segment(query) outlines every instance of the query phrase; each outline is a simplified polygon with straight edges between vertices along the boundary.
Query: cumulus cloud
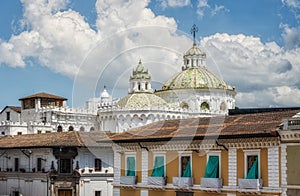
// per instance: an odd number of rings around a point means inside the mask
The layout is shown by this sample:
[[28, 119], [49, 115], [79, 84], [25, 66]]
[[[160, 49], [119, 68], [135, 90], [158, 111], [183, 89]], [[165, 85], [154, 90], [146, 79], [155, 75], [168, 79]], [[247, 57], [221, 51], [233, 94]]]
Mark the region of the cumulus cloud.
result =
[[295, 93], [296, 98], [292, 100], [288, 100], [289, 93], [288, 89], [298, 92], [300, 87], [300, 77], [299, 79], [300, 71], [299, 67], [300, 63], [300, 59], [296, 57], [300, 55], [300, 49], [296, 48], [292, 50], [286, 50], [278, 45], [274, 42], [263, 43], [259, 38], [251, 36], [246, 36], [242, 34], [236, 35], [220, 34], [216, 34], [202, 39], [201, 45], [207, 52], [207, 64], [208, 68], [221, 75], [226, 82], [237, 87], [236, 88], [238, 93], [237, 98], [237, 105], [241, 107], [250, 107], [248, 106], [264, 107], [272, 105], [275, 106], [284, 106], [299, 105], [300, 97], [298, 93]]
[[191, 1], [190, 3], [190, 0], [158, 0], [158, 2], [160, 2], [161, 7], [164, 9], [168, 7], [182, 7], [190, 5]]
[[300, 8], [300, 4], [299, 0], [282, 0], [282, 3], [290, 7], [295, 8]]
[[211, 16], [214, 16], [221, 12], [229, 12], [229, 8], [228, 10], [224, 5], [216, 5], [216, 4], [213, 6], [208, 3], [208, 0], [199, 0], [197, 6], [197, 11], [198, 19], [200, 19], [201, 20], [205, 14], [206, 13], [210, 13]]
[[[188, 37], [177, 32], [177, 24], [173, 18], [154, 14], [148, 7], [149, 0], [114, 0], [110, 1], [100, 0], [95, 3], [97, 15], [96, 30], [93, 30], [81, 14], [67, 7], [69, 0], [22, 0], [24, 8], [24, 17], [22, 21], [26, 27], [24, 31], [17, 35], [13, 35], [8, 41], [0, 40], [0, 63], [15, 67], [25, 67], [31, 59], [36, 60], [43, 66], [74, 79], [73, 100], [79, 104], [91, 97], [104, 85], [111, 89], [114, 96], [125, 96], [128, 86], [128, 78], [140, 58], [152, 76], [153, 83], [158, 85], [154, 88], [159, 88], [167, 79], [180, 70], [182, 63], [182, 54], [192, 45], [192, 41]], [[283, 37], [287, 45], [283, 48], [274, 42], [264, 43], [257, 37], [242, 35], [215, 34], [202, 39], [200, 46], [207, 54], [207, 67], [237, 89], [237, 105], [241, 107], [264, 107], [270, 105], [278, 106], [299, 105], [300, 69], [299, 29], [283, 26], [284, 30]], [[197, 8], [220, 11], [226, 9], [220, 5], [212, 8], [206, 0], [200, 0]], [[123, 95], [116, 92], [121, 90]]]
[[300, 46], [300, 27], [289, 27], [289, 26], [285, 24], [281, 24], [280, 27], [283, 28], [283, 32], [282, 36], [285, 42], [285, 47], [288, 49], [292, 49]]

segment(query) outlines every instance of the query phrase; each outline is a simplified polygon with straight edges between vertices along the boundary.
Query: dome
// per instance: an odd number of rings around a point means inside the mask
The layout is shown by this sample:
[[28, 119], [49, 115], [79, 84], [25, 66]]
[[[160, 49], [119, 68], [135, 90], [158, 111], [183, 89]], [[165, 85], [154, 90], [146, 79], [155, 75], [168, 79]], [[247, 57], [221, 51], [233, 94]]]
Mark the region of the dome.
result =
[[102, 98], [109, 98], [110, 96], [105, 88], [104, 89], [100, 96]]
[[202, 50], [198, 47], [197, 46], [195, 43], [184, 55], [184, 57], [189, 56], [199, 55], [202, 56], [204, 55], [205, 57], [205, 53], [201, 51]]
[[121, 98], [118, 102], [117, 105], [123, 108], [139, 108], [158, 107], [164, 107], [168, 106], [168, 103], [166, 101], [159, 97], [151, 93], [133, 93], [135, 94], [130, 94], [125, 97]]
[[193, 67], [195, 68], [190, 68], [183, 71], [170, 78], [162, 87], [162, 90], [184, 89], [229, 89], [229, 88], [225, 82], [216, 76], [204, 67], [199, 68], [198, 66], [197, 68]]

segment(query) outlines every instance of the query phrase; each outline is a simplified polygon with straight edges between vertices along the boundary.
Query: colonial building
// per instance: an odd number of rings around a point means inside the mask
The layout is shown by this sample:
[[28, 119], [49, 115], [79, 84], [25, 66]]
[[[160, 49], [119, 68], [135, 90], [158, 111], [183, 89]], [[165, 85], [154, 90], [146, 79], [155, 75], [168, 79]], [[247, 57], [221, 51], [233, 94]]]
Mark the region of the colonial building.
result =
[[282, 130], [279, 131], [281, 138], [281, 174], [283, 191], [282, 195], [285, 196], [287, 195], [290, 196], [300, 195], [300, 171], [299, 167], [300, 157], [299, 158], [300, 152], [300, 112], [298, 114], [290, 118], [285, 119], [282, 125]]
[[99, 118], [97, 119], [100, 129], [120, 133], [136, 127], [163, 120], [174, 119], [179, 119], [195, 117], [221, 116], [227, 115], [229, 110], [235, 108], [235, 88], [228, 85], [221, 79], [209, 71], [205, 62], [206, 55], [194, 42], [193, 46], [183, 55], [183, 62], [182, 71], [176, 74], [165, 83], [160, 90], [153, 91], [151, 87], [151, 76], [140, 60], [129, 79], [129, 88], [128, 95], [124, 97], [107, 107], [106, 105], [99, 108], [98, 113]]
[[[96, 129], [96, 119], [97, 109], [93, 106], [96, 104], [100, 104], [101, 100], [92, 100], [86, 109], [84, 108], [69, 108], [66, 103], [67, 99], [63, 97], [58, 96], [43, 92], [35, 94], [18, 99], [21, 101], [21, 107], [14, 107], [8, 106], [3, 109], [0, 115], [2, 120], [0, 126], [1, 135], [35, 134], [39, 133], [74, 130], [81, 131], [88, 131]], [[99, 103], [96, 101], [100, 101]]]
[[[296, 114], [299, 110], [282, 111], [248, 114], [244, 114], [220, 117], [193, 118], [177, 120], [169, 120], [157, 122], [109, 137], [113, 141], [114, 159], [114, 195], [141, 195], [145, 196], [158, 195], [189, 195], [225, 195], [229, 196], [242, 195], [281, 195], [285, 191], [284, 180], [284, 166], [281, 162], [281, 154], [284, 152], [280, 146], [280, 136], [278, 132], [283, 119], [290, 117]], [[298, 183], [296, 167], [287, 170], [291, 177], [287, 180]], [[288, 167], [297, 163], [289, 159]], [[295, 150], [291, 149], [295, 160]]]
[[9, 136], [5, 136], [0, 139], [0, 195], [17, 195], [30, 196], [34, 195], [43, 196], [89, 196], [112, 195], [113, 167], [113, 152], [110, 144], [102, 145], [96, 142], [108, 136], [95, 131], [89, 132], [79, 132], [71, 131], [69, 132], [63, 132]]

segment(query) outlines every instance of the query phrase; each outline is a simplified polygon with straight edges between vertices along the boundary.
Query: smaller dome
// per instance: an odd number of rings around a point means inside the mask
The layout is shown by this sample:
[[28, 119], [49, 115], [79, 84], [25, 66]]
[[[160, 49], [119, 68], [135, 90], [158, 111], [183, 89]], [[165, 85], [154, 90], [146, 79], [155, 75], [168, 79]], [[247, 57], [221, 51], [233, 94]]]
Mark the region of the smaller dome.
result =
[[125, 97], [121, 98], [118, 102], [117, 105], [123, 108], [129, 108], [127, 109], [134, 108], [140, 108], [159, 107], [165, 107], [169, 106], [167, 102], [161, 98], [151, 93], [133, 93], [135, 94], [130, 94]]
[[163, 85], [162, 90], [186, 89], [229, 89], [229, 88], [225, 82], [216, 76], [205, 68], [190, 68], [178, 73], [174, 76], [172, 77]]
[[195, 43], [184, 55], [184, 57], [189, 56], [199, 55], [203, 56], [204, 55], [205, 57], [205, 53], [201, 51], [202, 50], [198, 47], [197, 46]]
[[104, 87], [104, 89], [101, 94], [100, 97], [103, 98], [109, 98], [110, 96], [106, 89], [106, 87]]

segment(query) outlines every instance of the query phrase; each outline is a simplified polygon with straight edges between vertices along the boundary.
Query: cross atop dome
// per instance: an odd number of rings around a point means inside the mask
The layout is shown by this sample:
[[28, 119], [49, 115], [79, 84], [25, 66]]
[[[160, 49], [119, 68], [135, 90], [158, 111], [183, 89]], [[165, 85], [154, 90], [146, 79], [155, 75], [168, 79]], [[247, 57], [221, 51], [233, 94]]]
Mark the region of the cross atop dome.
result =
[[193, 45], [196, 45], [196, 32], [198, 32], [198, 28], [194, 23], [191, 29], [191, 34], [193, 34], [193, 38], [194, 42]]

